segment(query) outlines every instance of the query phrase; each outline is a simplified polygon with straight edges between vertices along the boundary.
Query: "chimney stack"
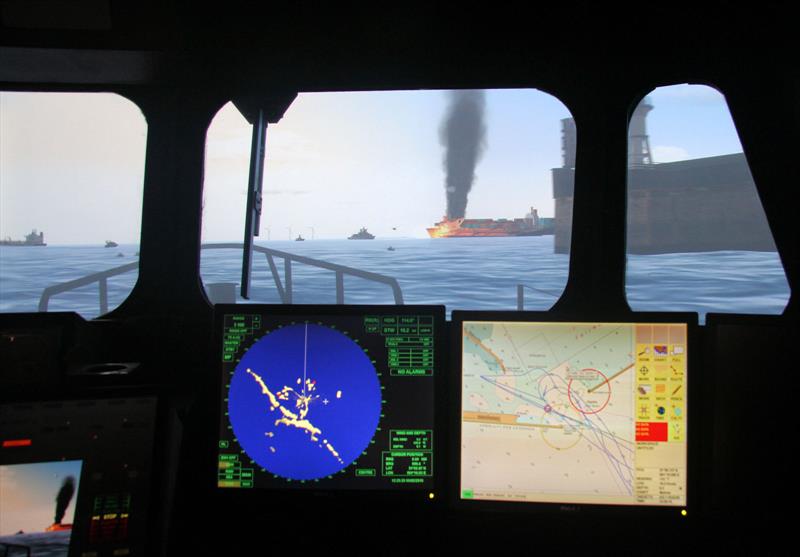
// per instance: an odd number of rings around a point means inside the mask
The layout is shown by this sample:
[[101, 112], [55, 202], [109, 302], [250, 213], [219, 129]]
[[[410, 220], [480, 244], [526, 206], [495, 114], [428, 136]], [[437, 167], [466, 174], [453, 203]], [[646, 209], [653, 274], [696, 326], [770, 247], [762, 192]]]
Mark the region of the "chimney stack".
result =
[[645, 97], [636, 108], [631, 118], [628, 133], [628, 167], [641, 167], [647, 165], [653, 164], [653, 161], [646, 129], [646, 115], [654, 108], [650, 102], [649, 98]]

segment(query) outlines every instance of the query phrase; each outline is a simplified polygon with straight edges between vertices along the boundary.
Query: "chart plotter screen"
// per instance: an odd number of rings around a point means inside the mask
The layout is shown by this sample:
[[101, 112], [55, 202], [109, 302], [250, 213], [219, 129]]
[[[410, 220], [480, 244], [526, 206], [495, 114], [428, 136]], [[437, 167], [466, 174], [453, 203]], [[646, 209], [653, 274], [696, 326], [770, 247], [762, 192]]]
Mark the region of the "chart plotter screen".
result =
[[215, 306], [217, 326], [221, 329], [220, 352], [222, 379], [217, 484], [219, 488], [337, 489], [354, 490], [432, 490], [434, 486], [434, 451], [435, 437], [434, 391], [440, 347], [436, 346], [444, 321], [444, 307], [416, 306], [262, 306], [260, 305]]
[[688, 336], [687, 323], [621, 323], [486, 321], [464, 319], [461, 323], [461, 408], [460, 499], [573, 504], [684, 506], [687, 500]]

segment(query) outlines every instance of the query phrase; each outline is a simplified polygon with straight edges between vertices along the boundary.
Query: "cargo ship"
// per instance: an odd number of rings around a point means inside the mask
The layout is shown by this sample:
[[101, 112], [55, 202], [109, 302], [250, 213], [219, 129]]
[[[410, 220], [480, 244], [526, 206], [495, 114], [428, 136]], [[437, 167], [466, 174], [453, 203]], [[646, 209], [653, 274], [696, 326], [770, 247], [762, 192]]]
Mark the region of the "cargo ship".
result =
[[554, 218], [539, 218], [537, 210], [532, 207], [530, 212], [524, 218], [506, 219], [469, 219], [463, 218], [449, 219], [445, 216], [442, 220], [426, 230], [431, 238], [470, 237], [496, 237], [548, 235], [554, 233]]
[[44, 246], [48, 245], [44, 241], [44, 236], [43, 232], [37, 232], [35, 228], [31, 233], [25, 236], [25, 240], [13, 240], [10, 238], [0, 240], [0, 245], [5, 246]]

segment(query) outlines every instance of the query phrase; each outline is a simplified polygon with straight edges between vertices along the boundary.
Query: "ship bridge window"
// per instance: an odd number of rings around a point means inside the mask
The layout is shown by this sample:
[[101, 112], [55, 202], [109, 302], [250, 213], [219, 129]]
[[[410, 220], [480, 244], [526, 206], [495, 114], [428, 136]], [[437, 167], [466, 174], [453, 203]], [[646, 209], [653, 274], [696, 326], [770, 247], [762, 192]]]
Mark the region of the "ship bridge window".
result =
[[[249, 301], [273, 303], [390, 303], [446, 304], [449, 309], [549, 309], [566, 286], [569, 255], [558, 246], [568, 246], [572, 215], [556, 205], [554, 189], [572, 190], [575, 136], [568, 109], [555, 97], [537, 90], [497, 90], [300, 93], [280, 120], [266, 128], [260, 224], [254, 243]], [[247, 302], [241, 298], [242, 248], [253, 127], [232, 102], [216, 114], [207, 132], [201, 262], [201, 276], [209, 298], [215, 302]]]
[[629, 305], [636, 310], [697, 311], [703, 319], [706, 312], [727, 313], [781, 314], [789, 299], [789, 286], [763, 208], [723, 95], [715, 89], [704, 85], [675, 85], [655, 89], [638, 104], [629, 124], [626, 289]]
[[0, 270], [0, 312], [75, 311], [87, 318], [96, 317], [118, 306], [130, 294], [138, 275], [138, 257], [147, 125], [144, 116], [135, 104], [116, 94], [85, 93], [0, 92]]

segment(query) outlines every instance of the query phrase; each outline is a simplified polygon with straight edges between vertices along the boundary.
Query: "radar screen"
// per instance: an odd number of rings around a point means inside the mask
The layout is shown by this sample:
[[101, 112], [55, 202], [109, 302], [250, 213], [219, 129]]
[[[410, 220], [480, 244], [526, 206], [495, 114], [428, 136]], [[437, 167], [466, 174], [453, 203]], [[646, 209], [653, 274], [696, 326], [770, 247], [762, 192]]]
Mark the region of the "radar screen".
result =
[[219, 336], [222, 377], [217, 484], [218, 488], [238, 488], [378, 490], [434, 490], [435, 390], [441, 348], [436, 344], [444, 325], [444, 306], [273, 306], [249, 305], [215, 305], [215, 321]]
[[464, 318], [458, 325], [461, 335], [460, 499], [544, 503], [666, 507], [687, 506], [688, 376], [689, 338], [688, 323], [539, 322]]

